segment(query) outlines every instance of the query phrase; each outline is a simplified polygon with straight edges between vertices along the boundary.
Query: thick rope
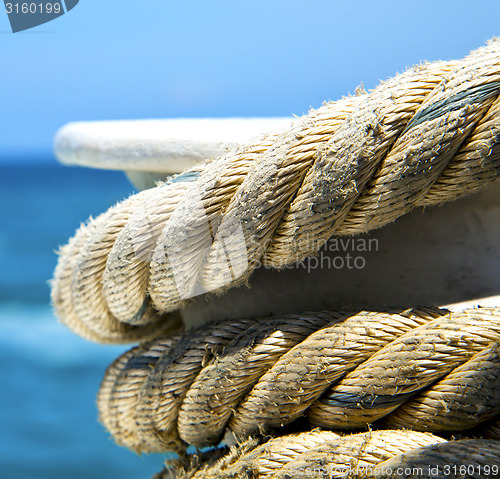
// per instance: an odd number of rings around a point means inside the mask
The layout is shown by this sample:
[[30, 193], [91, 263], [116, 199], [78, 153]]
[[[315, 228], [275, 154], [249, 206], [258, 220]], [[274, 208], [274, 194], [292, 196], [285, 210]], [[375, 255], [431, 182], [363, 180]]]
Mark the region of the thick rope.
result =
[[479, 308], [451, 313], [441, 310], [410, 310], [397, 313], [377, 313], [365, 312], [349, 315], [328, 312], [272, 318], [267, 320], [212, 323], [201, 327], [177, 339], [151, 341], [129, 351], [115, 361], [105, 374], [98, 397], [100, 419], [118, 443], [139, 452], [156, 452], [170, 449], [182, 451], [186, 444], [202, 447], [217, 444], [228, 430], [240, 441], [257, 434], [267, 434], [305, 415], [310, 424], [336, 430], [362, 428], [384, 417], [386, 426], [426, 431], [456, 431], [469, 429], [500, 414], [500, 308]]
[[381, 461], [415, 448], [439, 442], [440, 438], [427, 434], [404, 431], [379, 431], [371, 433], [366, 433], [343, 437], [328, 441], [309, 450], [288, 462], [270, 476], [277, 479], [298, 476], [305, 472], [310, 468], [314, 471], [332, 471], [332, 475], [344, 476], [352, 471], [356, 474], [356, 469], [370, 468], [376, 465]]
[[[91, 276], [95, 280], [86, 282], [86, 289], [93, 298], [95, 310], [88, 310], [85, 315], [82, 306], [88, 305], [73, 302], [72, 285], [72, 280], [74, 273], [81, 271], [79, 266], [80, 254], [89, 250], [87, 245], [91, 244], [96, 229], [101, 231], [105, 228], [116, 209], [112, 208], [94, 220], [90, 221], [88, 225], [82, 225], [70, 242], [60, 250], [60, 258], [55, 271], [51, 296], [55, 311], [61, 321], [77, 334], [95, 342], [118, 343], [141, 340], [155, 337], [180, 327], [181, 320], [173, 314], [161, 316], [151, 309], [144, 315], [151, 319], [150, 323], [142, 327], [138, 327], [116, 320], [109, 311], [100, 290], [100, 279], [105, 266], [102, 261], [102, 256], [97, 256], [93, 266], [89, 269]], [[77, 303], [80, 307], [78, 313], [76, 307]]]
[[220, 291], [245, 282], [251, 273], [260, 263], [279, 268], [313, 254], [333, 235], [359, 234], [387, 224], [416, 207], [440, 204], [479, 190], [494, 180], [500, 169], [500, 41], [496, 40], [473, 52], [463, 60], [419, 65], [383, 83], [371, 92], [329, 103], [305, 116], [287, 132], [266, 138], [175, 178], [170, 182], [131, 197], [81, 228], [67, 246], [63, 248], [54, 277], [52, 297], [57, 316], [74, 331], [90, 339], [105, 342], [123, 342], [151, 337], [154, 331], [159, 335], [178, 326], [174, 313], [191, 297], [209, 291]]
[[[228, 343], [235, 337], [244, 333], [253, 321], [241, 320], [212, 324], [210, 330], [193, 331], [189, 334], [178, 339], [170, 338], [151, 341], [129, 351], [113, 362], [107, 371], [99, 392], [97, 403], [101, 419], [119, 443], [126, 445], [136, 451], [159, 452], [169, 449], [178, 449], [179, 440], [175, 431], [179, 400], [204, 365]], [[158, 351], [165, 351], [160, 356]]]
[[[479, 439], [448, 441], [428, 433], [397, 430], [386, 430], [356, 434], [341, 437], [325, 431], [318, 430], [275, 438], [261, 445], [251, 440], [232, 450], [219, 459], [215, 453], [207, 453], [200, 463], [198, 456], [192, 456], [188, 465], [184, 467], [176, 461], [167, 462], [167, 467], [155, 479], [177, 478], [182, 479], [270, 479], [313, 478], [326, 477], [330, 478], [407, 477], [467, 477], [472, 478], [497, 477], [500, 464], [500, 441]], [[453, 474], [453, 466], [468, 470], [465, 475]]]

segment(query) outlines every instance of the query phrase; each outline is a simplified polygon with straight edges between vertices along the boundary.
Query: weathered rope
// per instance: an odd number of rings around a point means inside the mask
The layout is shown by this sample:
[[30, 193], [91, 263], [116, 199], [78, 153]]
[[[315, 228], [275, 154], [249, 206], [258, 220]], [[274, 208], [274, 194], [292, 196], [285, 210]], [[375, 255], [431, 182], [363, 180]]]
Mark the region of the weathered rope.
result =
[[123, 342], [148, 338], [178, 327], [175, 311], [194, 295], [242, 284], [260, 263], [279, 268], [313, 254], [333, 235], [358, 234], [387, 224], [416, 207], [443, 203], [478, 190], [494, 180], [500, 168], [500, 41], [496, 40], [473, 52], [463, 60], [419, 65], [383, 83], [371, 92], [329, 103], [305, 116], [290, 130], [280, 135], [270, 136], [175, 178], [170, 182], [131, 197], [82, 227], [63, 250], [54, 276], [52, 298], [56, 312], [62, 321], [79, 334], [93, 340], [107, 342]]
[[352, 435], [331, 440], [310, 449], [304, 453], [288, 462], [270, 476], [277, 479], [298, 476], [305, 472], [307, 477], [307, 470], [327, 472], [332, 470], [332, 475], [343, 476], [355, 471], [373, 467], [381, 461], [415, 448], [440, 442], [442, 440], [434, 435], [405, 431], [378, 431]]
[[259, 434], [266, 434], [304, 415], [311, 424], [336, 430], [362, 428], [382, 418], [387, 426], [425, 431], [457, 431], [471, 428], [500, 414], [500, 308], [477, 308], [453, 313], [432, 309], [417, 309], [394, 313], [363, 312], [351, 315], [326, 312], [247, 321], [243, 320], [207, 324], [177, 339], [170, 338], [149, 342], [133, 349], [117, 359], [105, 374], [98, 397], [100, 419], [118, 443], [139, 452], [153, 452], [171, 449], [182, 450], [186, 443], [200, 447], [217, 444], [227, 430], [240, 440]]
[[[270, 476], [291, 461], [310, 450], [324, 443], [338, 439], [339, 435], [329, 431], [316, 430], [273, 438], [261, 445], [258, 440], [253, 438], [247, 440], [237, 447], [233, 447], [228, 451], [228, 447], [212, 450], [207, 454], [191, 455], [181, 459], [168, 461], [168, 470], [177, 477], [235, 477], [248, 475], [250, 471], [257, 476], [264, 477]], [[213, 452], [223, 451], [220, 457]]]
[[[97, 403], [101, 419], [119, 443], [123, 444], [138, 452], [144, 451], [153, 452], [169, 449], [176, 449], [177, 437], [170, 432], [176, 427], [175, 419], [177, 414], [179, 399], [204, 365], [228, 343], [235, 337], [247, 330], [253, 321], [240, 320], [215, 324], [208, 330], [193, 331], [187, 336], [150, 341], [127, 352], [112, 363], [107, 371], [99, 392]], [[163, 430], [163, 436], [156, 434], [156, 428]], [[156, 414], [161, 407], [162, 414]]]
[[[154, 479], [162, 479], [176, 477], [180, 479], [270, 479], [315, 478], [420, 477], [465, 477], [472, 478], [497, 477], [500, 464], [500, 441], [479, 439], [448, 441], [428, 433], [398, 430], [384, 430], [350, 435], [341, 437], [325, 431], [316, 430], [272, 439], [262, 445], [250, 440], [227, 453], [220, 460], [216, 455], [212, 459], [208, 453], [205, 461], [197, 462], [197, 456], [191, 458], [191, 464], [186, 467], [173, 461], [167, 463], [167, 468]], [[457, 466], [469, 472], [461, 475], [452, 473]]]

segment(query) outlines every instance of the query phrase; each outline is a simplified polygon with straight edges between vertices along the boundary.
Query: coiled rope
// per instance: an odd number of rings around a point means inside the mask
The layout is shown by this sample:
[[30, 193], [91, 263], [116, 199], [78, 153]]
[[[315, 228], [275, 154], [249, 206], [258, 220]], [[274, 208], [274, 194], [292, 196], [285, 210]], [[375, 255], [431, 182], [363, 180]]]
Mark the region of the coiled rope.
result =
[[[173, 477], [184, 479], [281, 479], [326, 477], [331, 478], [408, 477], [416, 478], [459, 477], [478, 478], [497, 477], [500, 465], [500, 442], [482, 439], [470, 439], [455, 441], [447, 441], [430, 433], [396, 430], [384, 430], [343, 436], [339, 436], [326, 431], [314, 431], [275, 438], [260, 446], [252, 439], [232, 450], [220, 459], [213, 452], [205, 454], [206, 460], [197, 465], [198, 457], [191, 457], [191, 463], [187, 466], [175, 461], [167, 462], [167, 468], [154, 479], [165, 479]], [[459, 475], [457, 466], [465, 469], [466, 474]]]
[[112, 343], [147, 339], [180, 328], [176, 311], [191, 297], [208, 291], [221, 291], [244, 282], [259, 264], [280, 268], [315, 253], [331, 236], [363, 233], [391, 222], [416, 207], [441, 204], [478, 190], [496, 179], [500, 166], [500, 41], [495, 40], [460, 61], [430, 63], [417, 66], [385, 82], [369, 93], [363, 92], [313, 110], [287, 132], [263, 139], [179, 176], [164, 184], [131, 197], [84, 225], [61, 251], [53, 282], [52, 298], [56, 313], [63, 322], [80, 335], [92, 340]]
[[182, 451], [186, 444], [202, 447], [217, 444], [228, 430], [240, 441], [252, 436], [270, 433], [302, 416], [312, 425], [337, 430], [362, 428], [383, 418], [384, 428], [409, 428], [422, 431], [457, 431], [471, 428], [500, 414], [500, 308], [477, 308], [454, 313], [433, 309], [414, 309], [396, 313], [362, 312], [350, 315], [327, 312], [253, 320], [228, 321], [208, 324], [177, 338], [170, 337], [145, 343], [125, 353], [109, 367], [102, 382], [98, 398], [100, 418], [117, 442], [138, 452]]

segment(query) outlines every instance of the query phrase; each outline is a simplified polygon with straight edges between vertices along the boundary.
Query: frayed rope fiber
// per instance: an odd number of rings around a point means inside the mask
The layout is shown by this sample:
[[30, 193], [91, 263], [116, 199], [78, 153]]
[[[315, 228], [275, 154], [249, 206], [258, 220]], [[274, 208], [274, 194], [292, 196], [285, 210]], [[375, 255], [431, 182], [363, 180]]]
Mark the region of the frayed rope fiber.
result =
[[308, 432], [274, 438], [260, 445], [253, 439], [229, 450], [217, 450], [190, 456], [181, 461], [167, 461], [166, 466], [154, 479], [248, 479], [349, 478], [399, 478], [438, 479], [465, 478], [474, 479], [498, 477], [500, 462], [500, 442], [484, 439], [445, 440], [429, 433], [398, 430], [385, 430], [341, 436], [326, 431], [315, 430]]
[[254, 320], [238, 320], [210, 323], [183, 335], [147, 342], [123, 354], [107, 369], [98, 397], [100, 419], [118, 443], [138, 452], [184, 451], [188, 444], [200, 447], [216, 445], [228, 432], [239, 441], [253, 437], [276, 432], [298, 418], [304, 418], [310, 425], [335, 430], [363, 429], [377, 420], [385, 428], [405, 428], [433, 432], [466, 430], [487, 422], [500, 414], [500, 308], [477, 308], [453, 313], [436, 309], [411, 309], [397, 313], [365, 312], [346, 314], [323, 312]]
[[168, 333], [180, 328], [178, 311], [189, 298], [210, 291], [220, 291], [244, 283], [259, 263], [279, 268], [313, 254], [332, 236], [363, 233], [393, 221], [416, 207], [440, 204], [479, 190], [493, 181], [500, 171], [500, 40], [494, 40], [460, 61], [440, 62], [418, 65], [381, 84], [373, 91], [326, 104], [302, 117], [290, 130], [278, 135], [271, 135], [198, 167], [163, 184], [130, 197], [84, 225], [61, 251], [52, 286], [52, 302], [60, 320], [77, 333], [94, 341], [113, 343], [143, 340]]

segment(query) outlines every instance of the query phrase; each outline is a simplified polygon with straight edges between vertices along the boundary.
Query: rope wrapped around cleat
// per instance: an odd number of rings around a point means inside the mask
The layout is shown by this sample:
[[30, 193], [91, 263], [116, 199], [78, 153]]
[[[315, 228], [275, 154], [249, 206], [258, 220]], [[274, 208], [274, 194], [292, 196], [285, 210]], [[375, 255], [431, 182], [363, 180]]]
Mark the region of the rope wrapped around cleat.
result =
[[375, 421], [382, 420], [384, 428], [409, 428], [422, 431], [457, 431], [469, 429], [496, 417], [500, 412], [500, 308], [478, 308], [457, 312], [434, 309], [414, 309], [398, 312], [361, 312], [354, 314], [323, 312], [255, 320], [244, 320], [210, 323], [179, 337], [154, 340], [134, 348], [117, 359], [106, 372], [98, 397], [100, 418], [117, 442], [138, 452], [181, 451], [189, 444], [198, 447], [216, 445], [226, 433], [231, 433], [239, 441], [255, 436], [271, 433], [303, 416], [312, 425], [335, 430], [364, 429]]
[[500, 168], [500, 41], [494, 40], [461, 60], [418, 65], [379, 85], [376, 89], [330, 103], [310, 112], [287, 131], [278, 135], [271, 135], [181, 175], [164, 184], [130, 197], [81, 227], [60, 254], [52, 285], [52, 300], [58, 318], [77, 333], [91, 340], [110, 343], [143, 340], [179, 329], [180, 325], [176, 312], [193, 296], [242, 284], [261, 263], [277, 269], [313, 254], [333, 235], [359, 234], [383, 226], [417, 207], [440, 204], [479, 190], [496, 179]]

